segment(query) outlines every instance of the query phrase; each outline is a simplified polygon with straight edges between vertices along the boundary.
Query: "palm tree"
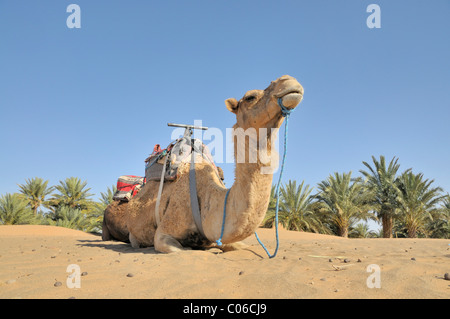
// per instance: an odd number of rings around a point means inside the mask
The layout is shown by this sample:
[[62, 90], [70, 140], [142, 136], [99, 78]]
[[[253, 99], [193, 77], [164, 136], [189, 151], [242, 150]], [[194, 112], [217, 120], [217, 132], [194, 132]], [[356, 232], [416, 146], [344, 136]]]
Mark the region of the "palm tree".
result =
[[348, 233], [350, 226], [358, 220], [362, 219], [366, 220], [372, 218], [369, 212], [370, 193], [366, 192], [364, 185], [360, 178], [352, 179], [351, 176], [352, 172], [340, 174], [336, 173], [318, 184], [319, 192], [316, 197], [320, 203], [322, 211], [329, 215], [332, 228], [335, 227], [339, 236], [348, 237]]
[[60, 206], [69, 206], [67, 207], [83, 210], [93, 208], [94, 202], [90, 198], [93, 194], [88, 193], [90, 188], [85, 189], [87, 182], [85, 181], [83, 182], [78, 178], [75, 177], [65, 178], [65, 181], [60, 181], [60, 185], [55, 186], [55, 189], [60, 193], [53, 196], [50, 201], [52, 207], [56, 208]]
[[[312, 189], [309, 185], [304, 186], [304, 180], [298, 187], [296, 181], [289, 180], [289, 182], [280, 188], [279, 217], [279, 221], [285, 229], [290, 230], [317, 232], [323, 231], [325, 228], [320, 221], [319, 217], [312, 209], [313, 196], [310, 196]], [[273, 186], [270, 204], [264, 222], [267, 226], [271, 227], [275, 218], [275, 192]]]
[[117, 189], [115, 184], [110, 188], [108, 187], [105, 193], [101, 192], [101, 196], [100, 201], [95, 203], [95, 207], [86, 214], [86, 217], [89, 221], [89, 225], [87, 231], [90, 232], [94, 232], [99, 233], [102, 228], [103, 218], [104, 212], [107, 206], [113, 201], [113, 197]]
[[406, 226], [404, 221], [399, 214], [400, 217], [394, 219], [393, 226], [393, 237], [396, 238], [408, 238]]
[[68, 206], [62, 205], [57, 207], [52, 217], [47, 219], [47, 224], [54, 226], [69, 228], [78, 230], [87, 231], [90, 225], [89, 221], [79, 208], [70, 207]]
[[34, 215], [37, 215], [38, 209], [41, 205], [48, 208], [50, 204], [46, 200], [46, 196], [50, 195], [53, 191], [53, 187], [48, 187], [48, 181], [49, 180], [45, 181], [41, 178], [36, 177], [36, 178], [26, 180], [26, 184], [22, 185], [18, 185], [20, 189], [20, 191], [23, 195], [23, 197], [27, 199], [29, 203], [29, 205], [33, 211]]
[[[400, 166], [397, 159], [394, 157], [390, 162], [388, 167], [386, 167], [385, 157], [381, 155], [379, 161], [372, 155], [374, 165], [373, 169], [368, 163], [363, 161], [363, 164], [370, 170], [367, 172], [361, 169], [360, 172], [367, 180], [366, 187], [373, 194], [372, 209], [376, 212], [378, 217], [382, 220], [383, 232], [383, 237], [388, 238], [392, 238], [393, 228], [393, 219], [397, 217], [398, 208], [397, 195], [397, 173]], [[409, 168], [406, 172], [410, 170]]]
[[442, 198], [441, 205], [438, 216], [431, 221], [427, 226], [427, 230], [429, 233], [431, 238], [441, 238], [450, 239], [450, 195], [448, 194]]
[[442, 202], [442, 209], [443, 209], [448, 212], [450, 212], [450, 194], [447, 193], [447, 195], [443, 197]]
[[354, 238], [373, 238], [377, 236], [376, 232], [369, 230], [369, 225], [366, 223], [359, 223], [354, 227], [353, 227], [349, 233], [349, 237]]
[[113, 201], [113, 197], [117, 190], [116, 184], [115, 186], [114, 183], [110, 189], [108, 186], [106, 193], [101, 192], [101, 205], [105, 208]]
[[30, 224], [36, 222], [36, 218], [32, 210], [28, 205], [28, 201], [24, 199], [21, 195], [16, 193], [12, 194], [7, 193], [7, 194], [0, 197], [0, 224], [8, 225], [23, 224]]
[[424, 179], [422, 173], [416, 174], [409, 171], [404, 173], [399, 177], [398, 200], [400, 207], [401, 216], [406, 228], [408, 237], [413, 238], [417, 237], [418, 232], [424, 232], [428, 222], [433, 220], [433, 214], [438, 215], [438, 210], [436, 206], [443, 199], [441, 187], [432, 187], [433, 180]]

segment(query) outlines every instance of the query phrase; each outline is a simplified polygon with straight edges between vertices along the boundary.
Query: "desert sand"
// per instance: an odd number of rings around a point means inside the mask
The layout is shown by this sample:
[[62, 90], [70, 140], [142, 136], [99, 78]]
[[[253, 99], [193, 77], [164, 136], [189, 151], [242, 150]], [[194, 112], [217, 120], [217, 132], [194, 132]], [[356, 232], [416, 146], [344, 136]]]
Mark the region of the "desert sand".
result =
[[[450, 281], [444, 279], [444, 273], [450, 273], [450, 241], [441, 239], [348, 239], [332, 236], [280, 230], [280, 248], [277, 256], [270, 260], [253, 235], [244, 241], [249, 246], [243, 250], [223, 253], [216, 249], [203, 251], [188, 250], [172, 254], [158, 254], [153, 248], [133, 249], [129, 244], [111, 241], [102, 241], [99, 236], [69, 229], [51, 226], [24, 225], [20, 226], [0, 226], [0, 298], [194, 298], [260, 298], [264, 299], [281, 298], [291, 299], [304, 298], [450, 298]], [[78, 265], [80, 272], [80, 288], [69, 288], [67, 267], [72, 264]], [[273, 229], [259, 229], [258, 234], [272, 253], [275, 246], [275, 233]], [[370, 282], [375, 283], [375, 273], [367, 271], [368, 265], [379, 265], [379, 288], [368, 288], [368, 277], [372, 275]], [[70, 282], [75, 283], [74, 279], [69, 278]]]

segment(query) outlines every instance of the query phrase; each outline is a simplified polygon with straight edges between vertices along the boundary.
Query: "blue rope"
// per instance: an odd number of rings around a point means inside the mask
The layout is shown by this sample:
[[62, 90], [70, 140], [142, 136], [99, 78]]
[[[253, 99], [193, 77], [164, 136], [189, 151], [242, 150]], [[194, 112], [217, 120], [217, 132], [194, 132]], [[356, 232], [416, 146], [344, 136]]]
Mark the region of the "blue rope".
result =
[[[278, 105], [280, 106], [282, 113], [283, 117], [286, 117], [286, 121], [287, 119], [294, 109], [289, 109], [285, 107], [282, 103], [282, 98], [279, 98], [278, 101]], [[285, 126], [286, 128], [287, 126], [287, 120]], [[286, 131], [285, 134], [286, 136]]]
[[274, 253], [271, 255], [268, 250], [259, 238], [255, 231], [255, 236], [260, 245], [261, 245], [267, 254], [269, 258], [274, 258], [278, 252], [279, 244], [278, 222], [279, 200], [279, 190], [281, 182], [287, 151], [288, 124], [289, 116], [294, 109], [288, 109], [282, 104], [282, 100], [280, 97], [278, 100], [278, 104], [282, 110], [282, 114], [285, 118], [284, 146], [284, 149], [282, 161], [280, 173], [275, 192], [276, 196], [275, 220], [276, 240], [276, 247]]
[[[280, 173], [275, 192], [276, 196], [275, 226], [276, 234], [276, 247], [275, 251], [273, 255], [270, 254], [268, 250], [259, 238], [256, 232], [255, 233], [256, 239], [266, 252], [269, 258], [274, 258], [278, 251], [279, 246], [278, 223], [279, 199], [279, 189], [283, 172], [287, 150], [288, 121], [290, 115], [293, 109], [289, 109], [285, 107], [282, 103], [282, 98], [278, 98], [278, 105], [280, 106], [283, 117], [285, 117], [284, 147], [284, 151], [283, 155], [281, 168]], [[226, 205], [228, 196], [231, 188], [227, 190], [224, 203], [223, 219], [221, 233], [220, 238], [216, 242], [219, 246], [223, 246], [221, 241], [223, 236], [225, 223], [226, 213]]]
[[221, 241], [223, 236], [225, 223], [226, 215], [226, 205], [228, 196], [231, 189], [232, 188], [229, 188], [226, 193], [225, 199], [224, 202], [223, 219], [222, 225], [220, 238], [217, 240], [216, 241], [216, 242], [218, 246], [222, 246], [222, 242]]

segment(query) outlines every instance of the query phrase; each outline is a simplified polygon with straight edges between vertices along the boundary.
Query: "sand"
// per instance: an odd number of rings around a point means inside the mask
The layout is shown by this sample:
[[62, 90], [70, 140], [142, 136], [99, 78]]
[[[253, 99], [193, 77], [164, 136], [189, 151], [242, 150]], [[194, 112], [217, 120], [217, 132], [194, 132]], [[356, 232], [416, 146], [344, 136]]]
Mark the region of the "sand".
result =
[[[283, 298], [287, 299], [316, 298], [450, 298], [450, 281], [444, 279], [444, 273], [450, 273], [450, 241], [441, 239], [344, 239], [340, 237], [280, 230], [280, 247], [277, 257], [269, 259], [253, 235], [244, 241], [249, 246], [244, 250], [222, 253], [217, 249], [205, 251], [192, 250], [171, 254], [158, 254], [153, 248], [135, 249], [125, 243], [101, 240], [99, 236], [59, 227], [26, 225], [20, 226], [0, 226], [0, 298], [190, 298], [260, 298], [264, 299]], [[275, 245], [274, 229], [259, 229], [258, 234], [272, 253]], [[79, 289], [74, 278], [67, 278], [73, 271], [67, 272], [68, 265], [74, 265], [79, 271]], [[368, 266], [372, 264], [379, 272], [368, 272]], [[379, 287], [368, 288], [368, 277], [370, 287], [379, 282]]]

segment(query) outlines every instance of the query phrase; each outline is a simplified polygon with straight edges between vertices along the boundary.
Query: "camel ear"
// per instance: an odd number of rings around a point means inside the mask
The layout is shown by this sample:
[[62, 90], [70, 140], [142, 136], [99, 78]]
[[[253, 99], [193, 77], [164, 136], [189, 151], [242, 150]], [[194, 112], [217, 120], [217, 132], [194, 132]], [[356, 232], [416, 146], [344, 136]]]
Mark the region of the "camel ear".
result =
[[238, 101], [234, 98], [230, 98], [226, 100], [225, 99], [225, 104], [228, 110], [233, 113], [237, 113], [238, 107]]

